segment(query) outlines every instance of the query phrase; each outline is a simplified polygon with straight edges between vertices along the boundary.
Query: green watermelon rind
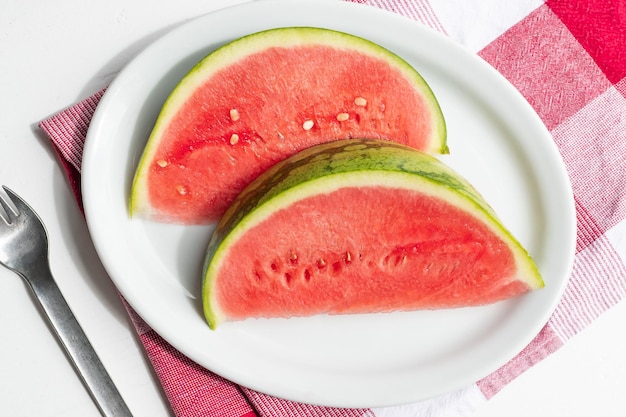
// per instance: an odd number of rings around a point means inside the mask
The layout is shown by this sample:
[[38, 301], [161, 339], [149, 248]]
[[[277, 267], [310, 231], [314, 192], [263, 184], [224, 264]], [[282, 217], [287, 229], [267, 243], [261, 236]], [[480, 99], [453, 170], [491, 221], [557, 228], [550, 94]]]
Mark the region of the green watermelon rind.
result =
[[431, 111], [435, 139], [431, 140], [432, 147], [423, 151], [430, 153], [448, 154], [446, 123], [439, 104], [431, 88], [417, 70], [401, 57], [376, 43], [360, 37], [335, 30], [311, 27], [287, 27], [266, 30], [241, 37], [222, 46], [210, 53], [193, 67], [178, 84], [167, 98], [161, 110], [138, 165], [132, 186], [130, 202], [130, 215], [140, 212], [150, 212], [146, 183], [148, 174], [147, 164], [152, 161], [160, 143], [154, 139], [160, 137], [178, 110], [192, 93], [212, 74], [236, 62], [246, 56], [262, 50], [267, 47], [279, 45], [285, 47], [302, 44], [326, 44], [334, 47], [355, 50], [387, 61], [405, 74], [422, 94], [427, 106]]
[[[205, 262], [202, 288], [204, 313], [210, 328], [214, 328], [227, 319], [221, 311], [212, 291], [213, 285], [222, 262], [232, 244], [249, 230], [275, 212], [303, 198], [321, 193], [326, 193], [346, 187], [364, 187], [379, 186], [415, 190], [430, 196], [442, 199], [471, 214], [489, 227], [511, 250], [514, 255], [518, 273], [517, 279], [526, 283], [531, 290], [545, 286], [534, 260], [522, 245], [498, 219], [492, 208], [486, 203], [477, 190], [457, 173], [435, 158], [404, 146], [388, 142], [352, 139], [332, 142], [312, 147], [277, 164], [248, 186], [219, 222], [208, 246]], [[333, 156], [340, 163], [334, 166], [328, 165]]]
[[349, 140], [339, 140], [306, 149], [291, 157], [274, 165], [242, 191], [239, 198], [234, 202], [224, 215], [221, 223], [228, 222], [222, 226], [218, 226], [218, 230], [231, 228], [249, 211], [283, 191], [310, 179], [343, 172], [351, 172], [355, 170], [355, 158], [359, 158], [358, 162], [360, 170], [404, 171], [422, 176], [447, 185], [467, 195], [495, 217], [496, 215], [477, 190], [466, 180], [436, 158], [396, 142], [365, 139], [353, 139]]

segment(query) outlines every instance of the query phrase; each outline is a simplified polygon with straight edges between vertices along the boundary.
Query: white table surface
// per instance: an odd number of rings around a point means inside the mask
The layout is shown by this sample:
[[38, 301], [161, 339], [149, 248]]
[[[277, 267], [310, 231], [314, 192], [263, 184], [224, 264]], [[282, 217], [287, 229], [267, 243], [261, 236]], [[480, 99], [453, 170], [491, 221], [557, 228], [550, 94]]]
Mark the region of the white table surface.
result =
[[[50, 242], [50, 264], [60, 288], [135, 416], [163, 417], [172, 415], [112, 284], [101, 266], [88, 234], [87, 229], [54, 153], [46, 140], [36, 127], [36, 122], [104, 87], [133, 55], [174, 26], [188, 19], [244, 0], [231, 0], [158, 2], [145, 0], [96, 2], [75, 0], [34, 1], [0, 0], [0, 182], [22, 195], [37, 211], [47, 226]], [[626, 383], [626, 303], [620, 303], [557, 352], [518, 378], [476, 412], [476, 417], [509, 416], [618, 416], [626, 409], [626, 396], [622, 393]], [[47, 416], [86, 417], [100, 415], [51, 332], [27, 287], [16, 275], [0, 267], [0, 416]]]

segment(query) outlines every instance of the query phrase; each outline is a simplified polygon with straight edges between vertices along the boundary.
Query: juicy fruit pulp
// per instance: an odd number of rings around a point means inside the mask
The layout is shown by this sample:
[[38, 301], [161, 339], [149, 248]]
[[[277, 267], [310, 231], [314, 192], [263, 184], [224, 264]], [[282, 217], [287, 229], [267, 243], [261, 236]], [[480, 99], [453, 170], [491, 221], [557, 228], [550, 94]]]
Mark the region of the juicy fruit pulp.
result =
[[322, 313], [347, 313], [442, 308], [481, 305], [508, 298], [544, 285], [533, 261], [525, 250], [497, 220], [493, 211], [469, 183], [437, 159], [406, 147], [388, 142], [356, 139], [318, 145], [297, 154], [271, 168], [244, 190], [218, 224], [208, 248], [203, 286], [203, 300], [206, 318], [212, 328], [224, 321], [260, 317], [305, 316]]
[[168, 98], [158, 118], [138, 167], [131, 195], [131, 214], [159, 221], [182, 223], [205, 223], [217, 221], [239, 192], [265, 170], [277, 162], [312, 145], [338, 139], [361, 137], [392, 140], [431, 153], [447, 152], [445, 124], [440, 108], [430, 88], [414, 68], [391, 52], [364, 39], [331, 30], [312, 28], [281, 28], [258, 33], [241, 38], [212, 52], [189, 72]]

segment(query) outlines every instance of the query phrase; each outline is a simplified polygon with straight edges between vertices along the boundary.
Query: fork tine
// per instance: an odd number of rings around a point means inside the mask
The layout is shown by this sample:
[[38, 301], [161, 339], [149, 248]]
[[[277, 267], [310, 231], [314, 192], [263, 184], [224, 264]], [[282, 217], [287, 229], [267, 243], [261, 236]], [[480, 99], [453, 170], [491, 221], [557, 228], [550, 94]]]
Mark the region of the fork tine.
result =
[[[19, 213], [14, 210], [6, 201], [0, 194], [0, 205], [6, 213], [7, 219], [1, 217], [5, 223], [12, 224], [16, 218]], [[17, 195], [13, 192], [7, 187], [3, 185], [2, 187], [9, 197], [13, 202], [19, 210], [19, 208], [15, 202]]]
[[3, 185], [2, 187], [9, 197], [15, 206], [17, 210], [17, 211], [16, 215], [23, 211], [33, 211], [32, 209], [21, 197], [6, 186]]

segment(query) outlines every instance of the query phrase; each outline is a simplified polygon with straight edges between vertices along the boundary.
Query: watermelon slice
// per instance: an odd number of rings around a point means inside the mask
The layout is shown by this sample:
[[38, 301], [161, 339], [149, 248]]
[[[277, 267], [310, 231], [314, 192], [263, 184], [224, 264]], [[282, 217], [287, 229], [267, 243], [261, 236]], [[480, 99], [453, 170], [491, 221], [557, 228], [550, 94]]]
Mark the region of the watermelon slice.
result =
[[219, 218], [241, 190], [266, 169], [282, 159], [315, 144], [337, 139], [363, 137], [392, 140], [431, 153], [447, 153], [444, 118], [432, 91], [417, 71], [401, 58], [380, 46], [359, 37], [324, 29], [299, 27], [274, 29], [243, 37], [212, 52], [188, 73], [167, 99], [150, 136], [136, 173], [131, 195], [131, 214], [157, 221], [192, 224], [214, 222]]
[[311, 147], [275, 165], [250, 184], [235, 201], [218, 224], [210, 241], [204, 267], [203, 302], [206, 319], [212, 328], [225, 321], [243, 320], [252, 317], [283, 317], [404, 310], [445, 308], [482, 305], [513, 297], [544, 285], [534, 261], [520, 244], [498, 220], [493, 210], [467, 181], [438, 159], [408, 147], [387, 141], [351, 139], [332, 142]]

